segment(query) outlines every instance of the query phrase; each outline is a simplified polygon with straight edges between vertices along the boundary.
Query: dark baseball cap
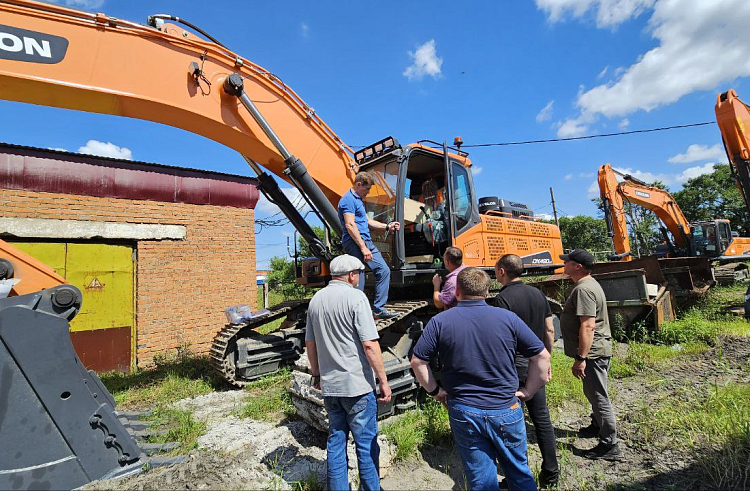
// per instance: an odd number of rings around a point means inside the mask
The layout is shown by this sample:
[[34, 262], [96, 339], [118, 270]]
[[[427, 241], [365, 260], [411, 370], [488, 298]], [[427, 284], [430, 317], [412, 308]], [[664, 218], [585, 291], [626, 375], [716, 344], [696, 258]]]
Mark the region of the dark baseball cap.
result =
[[560, 255], [560, 258], [564, 261], [574, 261], [588, 268], [592, 268], [595, 262], [595, 259], [593, 255], [585, 249], [575, 249], [567, 254]]

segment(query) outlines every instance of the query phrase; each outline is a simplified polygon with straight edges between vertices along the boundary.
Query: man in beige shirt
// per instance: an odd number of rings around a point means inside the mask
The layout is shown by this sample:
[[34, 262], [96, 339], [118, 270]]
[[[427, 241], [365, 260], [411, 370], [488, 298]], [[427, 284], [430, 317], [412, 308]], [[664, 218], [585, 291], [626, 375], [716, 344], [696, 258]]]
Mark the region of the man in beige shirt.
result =
[[564, 263], [564, 272], [576, 284], [566, 301], [560, 318], [565, 354], [575, 360], [572, 367], [573, 376], [581, 379], [584, 393], [592, 407], [592, 423], [578, 432], [581, 437], [599, 437], [599, 444], [583, 455], [589, 459], [621, 460], [622, 455], [617, 442], [615, 414], [607, 391], [608, 375], [612, 353], [611, 331], [608, 318], [606, 298], [600, 284], [590, 275], [595, 261], [593, 255], [584, 249], [576, 249], [560, 256]]

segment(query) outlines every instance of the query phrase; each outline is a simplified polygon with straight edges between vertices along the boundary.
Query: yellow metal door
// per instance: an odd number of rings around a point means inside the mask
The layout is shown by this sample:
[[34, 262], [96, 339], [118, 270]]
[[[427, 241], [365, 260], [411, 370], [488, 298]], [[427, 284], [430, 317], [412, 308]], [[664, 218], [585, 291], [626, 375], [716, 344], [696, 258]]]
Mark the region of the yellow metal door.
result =
[[128, 369], [133, 363], [133, 347], [136, 338], [134, 316], [134, 272], [132, 247], [119, 245], [76, 243], [48, 243], [14, 242], [16, 247], [48, 265], [83, 293], [82, 309], [70, 324], [71, 337], [84, 366], [99, 371]]

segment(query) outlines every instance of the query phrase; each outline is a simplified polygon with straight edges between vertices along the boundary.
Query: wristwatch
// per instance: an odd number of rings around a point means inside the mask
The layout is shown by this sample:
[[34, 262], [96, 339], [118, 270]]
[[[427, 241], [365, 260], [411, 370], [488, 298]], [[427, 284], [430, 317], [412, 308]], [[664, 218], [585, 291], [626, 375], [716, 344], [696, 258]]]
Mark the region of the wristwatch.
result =
[[441, 388], [440, 384], [438, 383], [437, 382], [435, 389], [432, 391], [428, 392], [428, 395], [433, 396], [437, 395]]
[[587, 361], [588, 358], [580, 355], [581, 354], [576, 354], [574, 358], [578, 361]]

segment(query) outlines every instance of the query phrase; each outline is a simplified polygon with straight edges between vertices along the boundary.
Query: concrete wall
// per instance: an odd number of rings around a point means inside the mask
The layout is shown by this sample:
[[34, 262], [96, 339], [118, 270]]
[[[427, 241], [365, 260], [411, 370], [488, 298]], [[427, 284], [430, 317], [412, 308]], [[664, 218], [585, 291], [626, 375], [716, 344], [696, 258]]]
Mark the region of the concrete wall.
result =
[[254, 214], [252, 209], [139, 200], [91, 197], [79, 195], [0, 189], [0, 215], [6, 219], [25, 218], [56, 220], [75, 220], [113, 223], [173, 225], [185, 226], [185, 240], [134, 240], [136, 253], [136, 298], [137, 366], [152, 365], [154, 355], [185, 346], [197, 353], [207, 353], [215, 334], [226, 322], [223, 310], [229, 306], [243, 303], [256, 304], [256, 288]]

